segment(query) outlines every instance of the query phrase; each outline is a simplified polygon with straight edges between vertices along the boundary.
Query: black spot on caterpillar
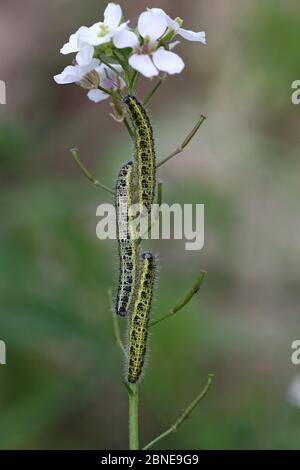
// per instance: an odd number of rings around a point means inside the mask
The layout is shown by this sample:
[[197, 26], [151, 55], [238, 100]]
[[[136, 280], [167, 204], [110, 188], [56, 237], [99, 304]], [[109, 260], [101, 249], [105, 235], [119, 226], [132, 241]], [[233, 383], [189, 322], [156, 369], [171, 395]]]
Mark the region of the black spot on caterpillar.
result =
[[130, 319], [128, 346], [128, 358], [127, 379], [129, 383], [136, 383], [139, 379], [142, 373], [145, 360], [148, 334], [148, 328], [152, 302], [154, 285], [156, 272], [156, 260], [152, 253], [148, 252], [142, 253], [142, 262], [136, 296]]
[[135, 160], [138, 196], [138, 202], [140, 207], [145, 207], [149, 214], [154, 199], [156, 180], [155, 148], [154, 143], [153, 130], [149, 118], [145, 109], [135, 96], [129, 96], [124, 97], [124, 102], [127, 108], [128, 113], [134, 129], [135, 135]]
[[129, 213], [129, 209], [134, 203], [133, 162], [128, 162], [120, 170], [117, 182], [115, 199], [117, 230], [117, 234], [119, 257], [119, 282], [116, 301], [116, 313], [121, 316], [126, 316], [130, 309], [132, 303], [136, 285], [138, 266], [138, 242], [131, 234], [129, 224], [130, 218]]

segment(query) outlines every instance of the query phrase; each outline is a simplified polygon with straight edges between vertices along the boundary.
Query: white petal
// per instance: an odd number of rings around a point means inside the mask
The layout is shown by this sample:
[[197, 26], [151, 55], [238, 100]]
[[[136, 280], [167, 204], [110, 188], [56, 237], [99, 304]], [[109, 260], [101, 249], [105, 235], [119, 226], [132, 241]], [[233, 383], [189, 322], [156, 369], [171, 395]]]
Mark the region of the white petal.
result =
[[113, 38], [113, 42], [115, 46], [116, 47], [120, 49], [129, 47], [130, 48], [134, 48], [138, 46], [139, 45], [139, 41], [135, 33], [125, 29], [126, 30], [119, 31], [115, 34]]
[[82, 27], [80, 27], [77, 32], [71, 35], [69, 39], [69, 42], [65, 44], [64, 45], [61, 49], [60, 52], [65, 55], [66, 54], [78, 52], [79, 48], [79, 42], [78, 44], [79, 37], [84, 31], [88, 30], [88, 28], [84, 26]]
[[62, 73], [55, 76], [54, 79], [58, 84], [65, 84], [76, 83], [83, 79], [87, 74], [93, 70], [99, 65], [100, 61], [97, 59], [92, 59], [90, 63], [86, 65], [82, 66], [78, 65], [73, 66], [73, 65], [68, 66], [64, 69]]
[[83, 43], [93, 45], [92, 42], [92, 41], [97, 35], [100, 30], [100, 27], [101, 23], [97, 23], [83, 31], [79, 34], [79, 40]]
[[155, 13], [158, 13], [164, 16], [168, 16], [163, 9], [159, 8], [147, 8], [147, 11]]
[[88, 28], [79, 35], [79, 39], [84, 43], [89, 44], [93, 46], [97, 46], [103, 44], [108, 43], [111, 39], [113, 33], [110, 31], [106, 34], [103, 36], [101, 36], [101, 28], [106, 25], [102, 24], [104, 23], [98, 22]]
[[184, 68], [184, 63], [180, 57], [176, 54], [172, 52], [166, 50], [162, 48], [153, 53], [153, 61], [156, 67], [161, 71], [166, 72], [170, 74], [176, 74], [181, 72]]
[[104, 44], [109, 43], [112, 37], [112, 33], [110, 32], [104, 36], [100, 36], [100, 38], [98, 35], [90, 36], [87, 40], [88, 43], [94, 46], [98, 46]]
[[143, 55], [133, 54], [129, 59], [129, 63], [133, 69], [137, 70], [139, 72], [143, 75], [148, 78], [155, 76], [159, 74], [158, 70], [154, 67], [153, 63], [148, 55]]
[[152, 12], [148, 11], [141, 14], [138, 21], [138, 29], [142, 37], [150, 36], [151, 41], [155, 41], [163, 35], [167, 28], [166, 19], [159, 13]]
[[63, 71], [63, 72], [53, 77], [56, 83], [59, 84], [66, 84], [75, 83], [81, 80], [81, 77], [79, 73], [78, 75], [78, 68], [75, 66], [70, 65], [72, 66], [67, 66]]
[[77, 37], [76, 33], [74, 34], [72, 34], [69, 39], [69, 42], [64, 44], [64, 45], [60, 50], [61, 54], [66, 54], [73, 53], [78, 51], [78, 46]]
[[100, 62], [99, 59], [92, 59], [90, 63], [86, 65], [82, 66], [77, 65], [75, 66], [77, 75], [78, 75], [80, 81], [86, 75], [93, 70], [98, 66]]
[[94, 53], [94, 47], [88, 44], [87, 44], [80, 48], [80, 49], [76, 57], [76, 59], [77, 63], [81, 66], [88, 65], [92, 60]]
[[148, 11], [159, 14], [164, 17], [167, 23], [167, 26], [171, 28], [176, 31], [178, 30], [179, 26], [179, 24], [168, 15], [167, 14], [163, 9], [159, 8], [150, 8], [152, 9], [148, 9]]
[[180, 41], [175, 41], [169, 44], [169, 49], [172, 50], [178, 45], [180, 44]]
[[111, 30], [115, 29], [120, 23], [122, 16], [122, 10], [120, 6], [114, 3], [109, 3], [104, 13], [104, 22], [109, 28]]
[[177, 32], [177, 33], [185, 39], [191, 41], [202, 42], [200, 43], [206, 44], [206, 36], [205, 32], [195, 32], [181, 28], [179, 28]]
[[127, 22], [124, 22], [118, 26], [118, 27], [114, 29], [113, 34], [115, 34], [120, 31], [124, 31], [123, 30], [128, 28], [128, 25], [129, 21], [125, 21]]
[[179, 24], [168, 15], [162, 9], [158, 8], [150, 8], [152, 9], [148, 9], [148, 11], [159, 14], [164, 17], [167, 23], [167, 26], [171, 28], [185, 39], [187, 40], [201, 42], [206, 45], [206, 37], [205, 32], [195, 32], [181, 28], [180, 28]]
[[93, 89], [95, 90], [90, 90], [87, 94], [88, 98], [92, 101], [96, 103], [97, 103], [104, 100], [108, 98], [109, 96], [108, 94], [103, 92], [104, 91], [97, 89]]
[[107, 67], [102, 63], [101, 62], [99, 66], [95, 68], [96, 72], [100, 75], [98, 76], [101, 76], [101, 73], [102, 75]]
[[80, 71], [83, 77], [85, 75], [96, 68], [100, 63], [99, 59], [92, 59], [90, 63], [84, 66], [77, 66]]

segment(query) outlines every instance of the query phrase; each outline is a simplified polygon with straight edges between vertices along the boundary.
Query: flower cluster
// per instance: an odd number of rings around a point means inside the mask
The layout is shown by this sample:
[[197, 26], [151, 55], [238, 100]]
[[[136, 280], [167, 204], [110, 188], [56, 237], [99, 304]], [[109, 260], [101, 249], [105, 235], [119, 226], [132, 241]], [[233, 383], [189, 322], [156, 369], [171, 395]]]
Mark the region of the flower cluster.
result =
[[128, 21], [124, 21], [121, 7], [114, 3], [109, 3], [104, 13], [104, 20], [89, 27], [84, 26], [79, 28], [77, 32], [71, 35], [68, 42], [61, 49], [62, 54], [77, 53], [72, 65], [67, 66], [62, 72], [54, 77], [55, 83], [62, 84], [76, 83], [88, 90], [88, 98], [95, 102], [99, 102], [111, 96], [115, 99], [122, 97], [122, 90], [126, 87], [129, 93], [133, 92], [137, 77], [139, 73], [148, 78], [157, 77], [160, 73], [173, 75], [180, 73], [184, 68], [184, 61], [172, 50], [178, 45], [179, 41], [174, 39], [178, 36], [190, 41], [195, 41], [206, 44], [205, 32], [194, 32], [182, 28], [183, 21], [179, 18], [173, 20], [161, 8], [151, 8], [141, 14], [136, 28], [131, 28]]

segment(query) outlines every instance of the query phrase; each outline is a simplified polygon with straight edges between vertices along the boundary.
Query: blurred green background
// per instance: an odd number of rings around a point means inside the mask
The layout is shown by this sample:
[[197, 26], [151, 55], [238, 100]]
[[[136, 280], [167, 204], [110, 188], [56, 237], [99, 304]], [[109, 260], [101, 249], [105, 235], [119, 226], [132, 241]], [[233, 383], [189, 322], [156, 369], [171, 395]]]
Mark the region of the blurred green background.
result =
[[[205, 383], [208, 373], [216, 373], [215, 383], [206, 399], [181, 429], [160, 444], [163, 449], [296, 449], [300, 442], [300, 409], [291, 407], [286, 397], [290, 382], [300, 370], [291, 364], [291, 342], [300, 337], [299, 301], [300, 295], [299, 182], [300, 108], [291, 104], [291, 82], [300, 78], [300, 6], [298, 0], [199, 0], [195, 1], [159, 0], [150, 4], [143, 0], [121, 2], [126, 17], [134, 21], [147, 5], [164, 8], [172, 17], [183, 17], [187, 28], [207, 31], [208, 46], [184, 42], [177, 49], [187, 64], [183, 74], [171, 77], [154, 98], [150, 108], [161, 157], [176, 147], [202, 112], [208, 119], [187, 151], [163, 167], [158, 177], [164, 182], [164, 202], [205, 203], [205, 248], [199, 252], [185, 251], [183, 241], [150, 242], [160, 260], [160, 276], [153, 316], [165, 314], [191, 286], [201, 268], [209, 272], [202, 291], [179, 315], [152, 330], [150, 359], [141, 389], [141, 437], [143, 444], [167, 428]], [[1, 224], [0, 247], [0, 338], [7, 344], [7, 365], [0, 367], [0, 447], [4, 449], [124, 449], [127, 445], [127, 396], [122, 384], [123, 362], [114, 341], [106, 290], [117, 283], [116, 243], [96, 240], [96, 207], [103, 202], [110, 202], [110, 196], [89, 184], [75, 166], [67, 149], [77, 146], [86, 165], [106, 184], [113, 186], [119, 166], [133, 153], [126, 131], [109, 117], [109, 103], [92, 104], [77, 86], [57, 86], [51, 78], [67, 65], [69, 58], [59, 55], [59, 48], [79, 25], [97, 22], [107, 2], [70, 0], [13, 0], [1, 3], [0, 29], [1, 79], [7, 83], [7, 105], [0, 105]], [[140, 96], [144, 95], [152, 84], [141, 79]]]

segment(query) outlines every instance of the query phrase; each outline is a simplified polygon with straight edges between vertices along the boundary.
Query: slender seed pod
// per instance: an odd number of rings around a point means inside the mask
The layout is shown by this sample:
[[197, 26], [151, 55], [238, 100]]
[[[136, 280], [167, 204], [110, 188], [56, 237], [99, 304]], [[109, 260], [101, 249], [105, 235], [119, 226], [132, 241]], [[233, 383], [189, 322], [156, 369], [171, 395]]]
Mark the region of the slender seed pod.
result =
[[129, 383], [136, 383], [139, 379], [143, 371], [146, 353], [149, 321], [152, 303], [156, 269], [156, 263], [155, 258], [152, 253], [148, 252], [142, 253], [142, 263], [136, 296], [130, 319], [128, 343], [128, 358], [127, 379]]
[[139, 207], [145, 207], [149, 214], [154, 199], [156, 182], [156, 172], [155, 151], [153, 131], [149, 118], [145, 109], [135, 96], [129, 96], [124, 97], [124, 102], [127, 108], [128, 113], [134, 129], [135, 135], [135, 161], [137, 184], [138, 199]]
[[116, 302], [116, 313], [121, 316], [126, 316], [129, 312], [132, 303], [136, 285], [138, 268], [138, 242], [131, 234], [129, 223], [130, 219], [129, 214], [129, 209], [134, 203], [133, 163], [129, 162], [120, 169], [116, 189], [115, 203], [116, 209], [117, 234], [119, 257], [119, 281]]

